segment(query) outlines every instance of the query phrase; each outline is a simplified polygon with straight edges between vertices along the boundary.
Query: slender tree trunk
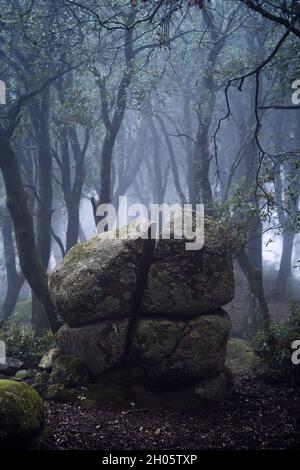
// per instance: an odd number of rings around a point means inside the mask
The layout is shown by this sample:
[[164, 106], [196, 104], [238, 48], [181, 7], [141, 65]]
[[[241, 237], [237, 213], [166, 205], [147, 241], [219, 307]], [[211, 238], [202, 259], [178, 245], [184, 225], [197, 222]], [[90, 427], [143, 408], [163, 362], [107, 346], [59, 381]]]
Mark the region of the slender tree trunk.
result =
[[117, 134], [117, 130], [116, 128], [111, 136], [110, 132], [106, 134], [101, 155], [101, 161], [100, 184], [100, 198], [101, 204], [110, 203], [112, 197], [111, 176], [111, 172], [113, 152], [115, 142]]
[[[101, 105], [106, 131], [101, 155], [100, 184], [99, 199], [98, 204], [93, 206], [96, 225], [102, 219], [96, 216], [96, 206], [102, 204], [110, 203], [112, 199], [112, 162], [114, 146], [125, 114], [128, 89], [134, 74], [135, 56], [133, 48], [133, 28], [127, 28], [124, 37], [124, 52], [126, 64], [122, 77], [118, 87], [115, 108], [112, 118], [110, 119], [107, 98], [107, 92], [105, 86], [105, 81], [98, 79], [101, 99]], [[136, 14], [134, 10], [129, 19], [130, 25]]]
[[160, 124], [162, 132], [164, 136], [168, 150], [170, 158], [172, 171], [173, 174], [174, 184], [182, 205], [186, 204], [186, 198], [181, 186], [180, 177], [180, 173], [179, 173], [174, 150], [172, 142], [169, 135], [168, 134], [164, 121], [158, 116], [156, 116]]
[[67, 205], [68, 221], [66, 239], [66, 250], [67, 252], [74, 246], [78, 243], [79, 234], [80, 226], [79, 214], [80, 206], [80, 199], [75, 198], [75, 194], [73, 198]]
[[7, 198], [7, 206], [10, 212], [12, 218], [19, 258], [21, 268], [29, 284], [39, 299], [43, 303], [51, 327], [53, 331], [57, 330], [59, 325], [54, 306], [52, 302], [49, 294], [47, 274], [44, 269], [36, 247], [34, 229], [32, 217], [28, 205], [28, 199], [24, 188], [19, 169], [17, 158], [11, 147], [10, 142], [2, 135], [0, 141], [0, 167], [2, 172]]
[[[186, 150], [187, 169], [187, 173], [188, 193], [189, 194], [188, 199], [189, 204], [196, 199], [193, 192], [193, 152], [192, 141], [188, 138], [185, 146]], [[183, 109], [184, 111], [184, 115], [185, 131], [187, 135], [191, 132], [192, 127], [191, 106], [191, 95], [190, 91], [187, 91], [184, 96], [184, 105]]]
[[7, 320], [12, 314], [18, 299], [19, 294], [24, 282], [24, 276], [22, 272], [18, 272], [16, 266], [16, 256], [13, 238], [13, 228], [11, 218], [8, 211], [3, 211], [1, 224], [4, 252], [7, 280], [7, 290], [5, 299], [2, 307], [3, 313], [3, 320]]
[[152, 135], [152, 151], [153, 171], [154, 175], [153, 198], [153, 203], [159, 204], [163, 203], [164, 199], [165, 191], [163, 178], [163, 174], [161, 164], [161, 150], [160, 145], [161, 147], [160, 137], [153, 121], [152, 113], [150, 110], [149, 119], [149, 127], [151, 131]]
[[42, 97], [42, 101], [40, 117], [40, 130], [38, 156], [38, 169], [37, 173], [38, 179], [38, 189], [37, 216], [36, 226], [37, 240], [37, 247], [45, 270], [47, 270], [51, 253], [51, 240], [52, 206], [53, 193], [52, 178], [52, 160], [49, 127], [49, 108], [50, 92], [47, 88]]
[[248, 236], [249, 242], [248, 240], [247, 248], [248, 254], [250, 258], [253, 265], [262, 272], [263, 272], [262, 244], [262, 232], [263, 230], [262, 223], [259, 216], [254, 217], [249, 229]]
[[290, 232], [284, 232], [282, 240], [283, 241], [281, 258], [280, 265], [276, 280], [275, 282], [274, 293], [276, 300], [280, 300], [284, 298], [286, 294], [287, 282], [288, 278], [291, 276], [292, 266], [292, 257], [294, 240], [295, 234]]
[[194, 151], [193, 168], [193, 195], [194, 199], [192, 202], [195, 204], [200, 203], [207, 204], [213, 200], [212, 188], [211, 187], [209, 175], [210, 169], [209, 138], [208, 136], [209, 132], [209, 126], [203, 124], [199, 122]]
[[[50, 90], [48, 87], [44, 92], [41, 98], [41, 107], [36, 106], [34, 110], [38, 110], [39, 123], [36, 127], [38, 142], [38, 167], [37, 171], [38, 183], [38, 197], [37, 206], [36, 229], [37, 249], [45, 271], [47, 271], [51, 252], [52, 207], [53, 192], [52, 183], [52, 160], [49, 127], [49, 112]], [[39, 302], [37, 297], [33, 293], [32, 298], [32, 323], [37, 332], [41, 333], [49, 328], [47, 317], [43, 305]]]
[[253, 302], [253, 309], [248, 317], [248, 337], [250, 338], [254, 336], [260, 328], [264, 328], [269, 324], [270, 318], [268, 306], [264, 293], [262, 272], [253, 265], [244, 249], [237, 254], [237, 260], [248, 281], [249, 286]]

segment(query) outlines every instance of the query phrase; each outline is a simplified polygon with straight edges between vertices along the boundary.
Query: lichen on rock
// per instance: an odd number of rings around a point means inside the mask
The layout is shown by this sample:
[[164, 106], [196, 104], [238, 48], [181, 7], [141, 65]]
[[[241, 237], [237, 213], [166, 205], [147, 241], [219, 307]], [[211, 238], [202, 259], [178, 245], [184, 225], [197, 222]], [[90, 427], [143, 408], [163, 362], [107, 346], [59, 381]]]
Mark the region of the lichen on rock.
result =
[[82, 362], [79, 358], [73, 356], [67, 355], [60, 355], [54, 362], [52, 371], [49, 380], [49, 384], [63, 384], [68, 387], [74, 387], [82, 385], [89, 381], [89, 375], [88, 370], [86, 364]]

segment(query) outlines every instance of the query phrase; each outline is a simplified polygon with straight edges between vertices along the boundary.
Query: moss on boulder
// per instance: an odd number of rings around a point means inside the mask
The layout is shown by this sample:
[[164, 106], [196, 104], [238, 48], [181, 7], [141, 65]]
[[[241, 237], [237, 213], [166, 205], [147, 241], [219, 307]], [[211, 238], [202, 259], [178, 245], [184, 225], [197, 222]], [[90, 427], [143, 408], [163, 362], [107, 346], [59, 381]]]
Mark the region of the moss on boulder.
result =
[[43, 400], [35, 390], [27, 384], [11, 380], [0, 380], [0, 444], [8, 442], [17, 443], [30, 440], [43, 426], [44, 416], [44, 407]]
[[89, 374], [86, 365], [81, 362], [78, 358], [72, 356], [66, 355], [61, 355], [55, 360], [52, 371], [49, 381], [50, 384], [62, 384], [68, 387], [75, 387], [83, 385], [89, 381]]

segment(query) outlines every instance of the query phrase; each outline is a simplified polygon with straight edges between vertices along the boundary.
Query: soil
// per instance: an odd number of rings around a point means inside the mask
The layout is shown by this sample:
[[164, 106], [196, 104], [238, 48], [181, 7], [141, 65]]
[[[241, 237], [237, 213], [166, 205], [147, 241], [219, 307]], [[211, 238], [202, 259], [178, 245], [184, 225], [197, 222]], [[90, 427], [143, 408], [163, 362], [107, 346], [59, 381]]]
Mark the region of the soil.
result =
[[86, 409], [79, 400], [72, 403], [64, 404], [50, 401], [46, 403], [46, 422], [54, 431], [53, 449], [62, 450], [86, 449], [93, 450], [133, 450], [146, 449], [150, 450], [205, 449], [300, 449], [300, 405], [299, 382], [285, 381], [276, 382], [248, 375], [237, 375], [233, 385], [229, 388], [223, 401], [217, 405], [208, 405], [197, 411], [185, 412], [170, 408], [146, 407], [141, 408], [131, 402], [117, 409], [107, 406], [100, 409]]

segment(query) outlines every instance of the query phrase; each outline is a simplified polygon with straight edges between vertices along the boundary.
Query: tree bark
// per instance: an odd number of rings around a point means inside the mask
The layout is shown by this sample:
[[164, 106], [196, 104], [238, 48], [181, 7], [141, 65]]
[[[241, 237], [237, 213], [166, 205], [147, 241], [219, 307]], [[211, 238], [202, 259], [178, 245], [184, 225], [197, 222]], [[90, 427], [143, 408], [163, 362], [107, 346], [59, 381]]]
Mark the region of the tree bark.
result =
[[264, 293], [262, 272], [253, 265], [244, 249], [237, 254], [237, 260], [248, 281], [250, 290], [253, 300], [253, 310], [248, 317], [248, 337], [250, 338], [254, 336], [260, 328], [265, 328], [269, 324], [270, 320], [268, 305]]
[[18, 272], [16, 266], [16, 256], [13, 238], [13, 228], [11, 218], [8, 211], [2, 210], [2, 221], [1, 225], [3, 242], [6, 272], [7, 284], [7, 290], [5, 299], [2, 307], [3, 313], [3, 320], [5, 321], [9, 319], [16, 305], [20, 291], [24, 283], [25, 278], [22, 272]]
[[285, 232], [283, 235], [283, 241], [281, 258], [280, 265], [275, 283], [274, 291], [274, 295], [277, 300], [281, 300], [285, 298], [288, 278], [291, 276], [292, 266], [292, 256], [295, 234], [290, 232]]
[[24, 188], [18, 165], [17, 158], [11, 147], [9, 140], [5, 138], [4, 132], [1, 130], [0, 147], [0, 167], [2, 172], [7, 198], [7, 206], [11, 215], [13, 223], [16, 241], [21, 268], [29, 284], [38, 297], [39, 301], [43, 303], [51, 328], [54, 332], [58, 329], [59, 325], [54, 306], [51, 300], [49, 292], [47, 274], [44, 269], [36, 247], [34, 229], [32, 217], [28, 205], [27, 195]]
[[[37, 202], [36, 231], [37, 249], [43, 266], [46, 272], [47, 272], [51, 251], [52, 215], [52, 201], [53, 197], [52, 174], [52, 161], [49, 124], [49, 116], [50, 88], [48, 87], [43, 93], [41, 97], [41, 103], [32, 102], [32, 118], [38, 143], [37, 178], [38, 183], [37, 194], [38, 198]], [[37, 332], [41, 334], [48, 329], [49, 326], [45, 310], [34, 293], [32, 295], [32, 324]]]

